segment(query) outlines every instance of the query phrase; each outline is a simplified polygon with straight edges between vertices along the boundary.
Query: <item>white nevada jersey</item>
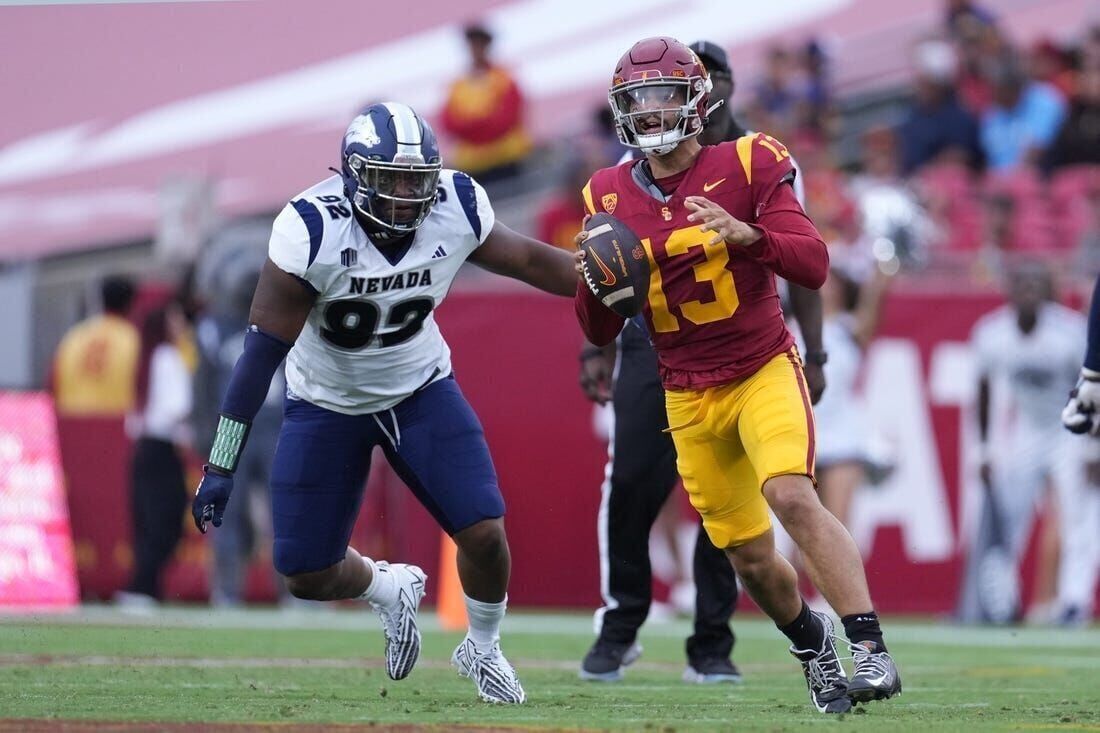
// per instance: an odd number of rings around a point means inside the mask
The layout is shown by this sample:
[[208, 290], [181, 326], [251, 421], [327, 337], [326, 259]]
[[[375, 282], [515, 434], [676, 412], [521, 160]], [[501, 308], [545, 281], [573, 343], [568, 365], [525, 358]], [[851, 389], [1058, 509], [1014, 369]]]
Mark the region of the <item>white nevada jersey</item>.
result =
[[1016, 313], [1010, 305], [1003, 306], [981, 318], [974, 328], [971, 338], [979, 371], [1007, 387], [1010, 401], [1018, 418], [1028, 427], [1061, 433], [1060, 414], [1068, 394], [1075, 384], [1083, 357], [1086, 338], [1086, 320], [1082, 314], [1055, 303], [1046, 303], [1040, 307], [1036, 327], [1027, 335], [1018, 328]]
[[451, 373], [450, 351], [434, 319], [434, 310], [442, 302], [463, 262], [485, 240], [495, 223], [494, 213], [484, 190], [465, 173], [444, 169], [439, 180], [439, 199], [414, 236], [409, 250], [393, 265], [369, 240], [356, 220], [339, 176], [332, 176], [295, 197], [275, 219], [268, 256], [281, 269], [307, 282], [318, 293], [315, 305], [287, 360], [286, 377], [290, 395], [344, 414], [367, 414], [391, 408], [420, 388]]

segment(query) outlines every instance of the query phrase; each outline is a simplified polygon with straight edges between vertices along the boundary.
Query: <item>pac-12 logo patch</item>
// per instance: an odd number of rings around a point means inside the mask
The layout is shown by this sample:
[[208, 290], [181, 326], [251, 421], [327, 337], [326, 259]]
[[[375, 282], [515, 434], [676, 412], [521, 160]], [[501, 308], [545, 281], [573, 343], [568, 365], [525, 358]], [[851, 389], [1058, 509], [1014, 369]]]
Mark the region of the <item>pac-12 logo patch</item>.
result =
[[617, 193], [609, 193], [602, 196], [601, 202], [604, 209], [608, 214], [613, 214], [617, 204]]

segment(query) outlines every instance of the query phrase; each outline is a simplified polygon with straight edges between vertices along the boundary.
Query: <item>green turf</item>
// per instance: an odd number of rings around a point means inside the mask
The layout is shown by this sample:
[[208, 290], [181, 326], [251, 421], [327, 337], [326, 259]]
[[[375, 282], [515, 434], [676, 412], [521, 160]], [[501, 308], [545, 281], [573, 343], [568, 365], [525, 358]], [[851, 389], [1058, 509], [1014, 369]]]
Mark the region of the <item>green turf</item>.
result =
[[576, 678], [576, 665], [591, 640], [588, 616], [512, 616], [505, 631], [504, 650], [516, 665], [530, 701], [519, 707], [495, 707], [477, 702], [472, 683], [456, 676], [445, 664], [460, 636], [439, 631], [430, 615], [424, 619], [425, 643], [420, 665], [408, 680], [394, 684], [380, 666], [382, 639], [376, 619], [362, 612], [216, 614], [185, 609], [137, 622], [108, 611], [91, 611], [70, 619], [0, 619], [0, 718], [77, 718], [94, 720], [432, 723], [666, 730], [795, 730], [809, 725], [854, 731], [1100, 729], [1100, 631], [1000, 630], [958, 629], [930, 623], [893, 623], [887, 630], [905, 682], [905, 695], [836, 720], [811, 711], [800, 674], [774, 627], [758, 619], [739, 619], [735, 658], [747, 677], [741, 686], [700, 686], [681, 683], [683, 622], [650, 625], [643, 634], [644, 656], [619, 684], [587, 684]]

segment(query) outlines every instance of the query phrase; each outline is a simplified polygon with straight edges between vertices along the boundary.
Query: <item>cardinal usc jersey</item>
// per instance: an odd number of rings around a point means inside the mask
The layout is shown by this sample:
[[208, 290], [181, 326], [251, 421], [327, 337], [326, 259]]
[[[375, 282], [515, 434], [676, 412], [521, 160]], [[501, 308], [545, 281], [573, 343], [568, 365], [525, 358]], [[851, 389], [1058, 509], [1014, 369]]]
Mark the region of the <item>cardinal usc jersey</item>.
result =
[[339, 176], [330, 177], [294, 198], [275, 219], [268, 255], [276, 266], [308, 283], [317, 293], [315, 304], [288, 357], [286, 371], [288, 390], [294, 395], [332, 411], [348, 414], [367, 414], [391, 408], [422, 387], [451, 373], [450, 351], [433, 317], [463, 262], [487, 237], [495, 223], [495, 215], [483, 188], [464, 173], [444, 169], [440, 176], [438, 201], [415, 234], [406, 253], [393, 263], [372, 243], [354, 217]]
[[[795, 343], [783, 320], [774, 274], [778, 274], [801, 285], [817, 289], [824, 281], [829, 261], [823, 240], [798, 204], [791, 186], [795, 175], [788, 150], [772, 137], [758, 133], [714, 146], [704, 146], [672, 194], [665, 195], [637, 168], [643, 161], [630, 162], [595, 172], [582, 193], [588, 212], [606, 211], [622, 221], [641, 239], [651, 262], [651, 277], [644, 317], [658, 355], [662, 381], [668, 389], [699, 389], [724, 384], [753, 373]], [[715, 234], [686, 219], [693, 212], [684, 203], [688, 196], [702, 196], [724, 208], [729, 214], [762, 230], [764, 236], [752, 245], [709, 244]], [[591, 339], [593, 322], [603, 323], [596, 331], [618, 331], [617, 317], [581, 290], [578, 294], [578, 314]]]

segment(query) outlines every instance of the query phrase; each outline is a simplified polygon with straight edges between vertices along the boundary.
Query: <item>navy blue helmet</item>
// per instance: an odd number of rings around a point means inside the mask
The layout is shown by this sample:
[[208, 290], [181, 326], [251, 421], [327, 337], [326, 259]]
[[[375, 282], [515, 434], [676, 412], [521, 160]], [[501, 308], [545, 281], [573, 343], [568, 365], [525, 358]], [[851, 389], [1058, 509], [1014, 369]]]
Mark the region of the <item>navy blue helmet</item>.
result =
[[408, 106], [400, 103], [388, 102], [369, 105], [350, 124], [344, 137], [341, 152], [341, 171], [346, 195], [359, 214], [372, 224], [391, 234], [401, 234], [413, 231], [422, 224], [436, 201], [438, 181], [442, 164], [437, 142], [431, 127]]

